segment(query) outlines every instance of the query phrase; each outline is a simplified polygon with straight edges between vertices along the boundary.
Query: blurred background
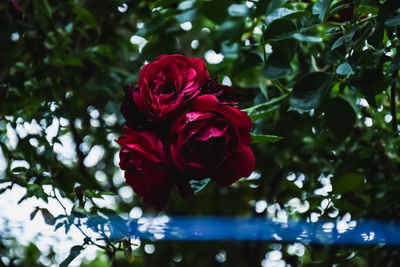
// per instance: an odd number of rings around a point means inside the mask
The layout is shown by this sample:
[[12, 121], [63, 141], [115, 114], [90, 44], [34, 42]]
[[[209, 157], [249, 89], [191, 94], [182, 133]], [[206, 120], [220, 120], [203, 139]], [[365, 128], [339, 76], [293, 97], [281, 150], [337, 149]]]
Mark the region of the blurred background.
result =
[[[383, 244], [358, 246], [321, 245], [298, 242], [202, 242], [154, 241], [131, 238], [113, 239], [103, 236], [98, 239], [90, 228], [102, 224], [83, 225], [79, 219], [92, 215], [106, 220], [113, 216], [137, 219], [147, 216], [156, 216], [162, 219], [177, 215], [200, 216], [257, 216], [279, 222], [302, 220], [313, 222], [332, 220], [344, 230], [366, 219], [396, 221], [400, 219], [400, 174], [398, 106], [400, 56], [399, 51], [400, 2], [396, 0], [320, 0], [316, 1], [274, 0], [187, 0], [183, 1], [167, 0], [106, 0], [102, 1], [82, 0], [2, 0], [0, 7], [0, 266], [100, 266], [400, 266], [399, 248]], [[124, 121], [119, 111], [124, 85], [137, 82], [140, 68], [158, 55], [176, 53], [204, 59], [211, 77], [244, 93], [240, 108], [246, 108], [254, 123], [252, 132], [283, 137], [279, 142], [251, 145], [256, 157], [256, 169], [250, 177], [241, 179], [229, 188], [209, 183], [191, 200], [181, 199], [175, 189], [166, 209], [158, 213], [142, 201], [125, 182], [118, 164], [118, 146], [114, 141], [122, 133]]]

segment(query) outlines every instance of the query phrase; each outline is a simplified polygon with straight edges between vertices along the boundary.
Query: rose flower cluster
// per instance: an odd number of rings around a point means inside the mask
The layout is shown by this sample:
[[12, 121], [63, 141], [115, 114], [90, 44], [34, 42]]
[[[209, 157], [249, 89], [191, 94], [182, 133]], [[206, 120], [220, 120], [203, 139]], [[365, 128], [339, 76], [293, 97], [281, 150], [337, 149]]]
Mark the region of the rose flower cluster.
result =
[[137, 85], [129, 85], [124, 88], [126, 93], [125, 97], [121, 106], [121, 112], [126, 120], [125, 133], [116, 142], [121, 146], [120, 157], [120, 166], [125, 172], [125, 180], [144, 201], [158, 210], [162, 209], [166, 206], [173, 187], [176, 185], [182, 197], [190, 197], [194, 194], [189, 182], [193, 180], [200, 180], [208, 178], [222, 185], [229, 185], [241, 178], [249, 176], [254, 169], [255, 159], [249, 145], [251, 141], [250, 135], [251, 121], [247, 114], [236, 107], [236, 93], [230, 87], [218, 84], [215, 79], [210, 78], [202, 59], [186, 57], [181, 55], [161, 55], [153, 62], [149, 63], [143, 67], [139, 75], [139, 81]]

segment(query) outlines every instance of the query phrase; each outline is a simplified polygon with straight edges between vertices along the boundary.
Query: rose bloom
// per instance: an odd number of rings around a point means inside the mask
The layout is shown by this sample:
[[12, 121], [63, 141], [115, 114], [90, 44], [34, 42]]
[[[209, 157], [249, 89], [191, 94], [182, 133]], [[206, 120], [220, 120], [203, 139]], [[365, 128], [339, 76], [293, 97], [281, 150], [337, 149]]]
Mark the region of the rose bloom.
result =
[[212, 78], [209, 78], [205, 83], [201, 89], [201, 93], [199, 94], [203, 95], [208, 94], [216, 96], [220, 103], [227, 104], [234, 106], [237, 106], [239, 100], [243, 98], [244, 95], [238, 91], [229, 86], [219, 84], [216, 79]]
[[165, 154], [163, 145], [156, 133], [143, 131], [143, 132], [134, 131], [125, 126], [125, 134], [119, 137], [116, 142], [122, 147], [120, 153], [120, 168], [125, 171], [125, 178], [127, 183], [132, 187], [135, 192], [143, 198], [145, 202], [151, 205], [158, 210], [163, 209], [167, 204], [171, 191], [174, 184], [167, 159]]
[[210, 178], [222, 185], [229, 185], [236, 181], [240, 178], [249, 176], [253, 171], [255, 163], [254, 155], [249, 147], [251, 140], [249, 131], [252, 125], [251, 121], [247, 114], [228, 104], [221, 104], [214, 95], [203, 95], [198, 97], [194, 100], [192, 108], [182, 115], [172, 124], [170, 134], [168, 141], [170, 145], [170, 156], [175, 166], [182, 172], [188, 175], [189, 179], [197, 179]]
[[187, 107], [187, 103], [199, 94], [201, 87], [209, 77], [204, 61], [200, 59], [187, 57], [175, 54], [173, 55], [162, 55], [156, 58], [156, 60], [144, 66], [140, 72], [139, 77], [139, 81], [137, 90], [133, 90], [132, 95], [134, 101], [137, 107], [145, 117], [152, 121], [164, 121], [174, 119], [183, 109]]

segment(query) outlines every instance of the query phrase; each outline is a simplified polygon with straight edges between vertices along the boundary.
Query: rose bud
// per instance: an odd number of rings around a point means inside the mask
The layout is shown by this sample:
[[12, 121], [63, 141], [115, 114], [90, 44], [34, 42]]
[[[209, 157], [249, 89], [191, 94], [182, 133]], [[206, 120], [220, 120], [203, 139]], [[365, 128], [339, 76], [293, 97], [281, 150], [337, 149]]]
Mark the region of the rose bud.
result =
[[203, 95], [198, 97], [194, 100], [192, 108], [182, 115], [172, 124], [170, 135], [168, 139], [170, 146], [170, 155], [173, 162], [176, 167], [193, 179], [199, 179], [210, 178], [222, 185], [229, 185], [236, 181], [240, 178], [249, 176], [253, 171], [255, 163], [254, 155], [249, 147], [251, 140], [249, 131], [252, 125], [251, 121], [247, 114], [228, 104], [221, 104], [214, 95]]
[[196, 58], [187, 57], [175, 54], [176, 55], [162, 55], [156, 58], [156, 60], [144, 66], [140, 72], [139, 77], [138, 90], [133, 92], [133, 99], [137, 107], [146, 118], [151, 121], [167, 121], [175, 118], [183, 109], [187, 107], [188, 102], [200, 93], [200, 89], [209, 76], [203, 60]]
[[174, 182], [168, 166], [167, 160], [161, 140], [154, 132], [138, 132], [125, 127], [125, 135], [120, 136], [116, 142], [122, 147], [120, 153], [120, 168], [125, 171], [125, 178], [127, 183], [132, 187], [135, 192], [143, 198], [145, 202], [151, 205], [158, 210], [163, 209], [167, 204]]

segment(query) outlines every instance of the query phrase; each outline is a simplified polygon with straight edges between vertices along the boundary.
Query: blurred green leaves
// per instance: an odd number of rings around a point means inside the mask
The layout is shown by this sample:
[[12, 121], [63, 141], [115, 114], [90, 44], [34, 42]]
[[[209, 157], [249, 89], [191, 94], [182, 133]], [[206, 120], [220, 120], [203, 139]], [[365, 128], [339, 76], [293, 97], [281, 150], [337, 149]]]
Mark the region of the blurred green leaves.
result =
[[323, 100], [331, 86], [332, 82], [332, 75], [326, 72], [314, 72], [305, 75], [298, 80], [295, 84], [293, 90], [290, 101], [290, 109], [295, 110], [301, 113], [310, 111], [318, 107]]
[[323, 22], [325, 21], [329, 12], [329, 8], [332, 2], [332, 0], [317, 0], [319, 1], [315, 2], [312, 8], [312, 12], [314, 15], [318, 15], [318, 18]]
[[350, 104], [346, 101], [340, 97], [336, 97], [328, 100], [326, 104], [325, 109], [326, 114], [325, 114], [328, 126], [334, 135], [339, 141], [343, 141], [346, 137], [350, 135], [354, 127], [356, 120], [356, 114]]
[[334, 177], [332, 182], [333, 192], [336, 194], [341, 194], [352, 191], [361, 187], [364, 182], [364, 178], [362, 174], [352, 173], [347, 173], [338, 177]]
[[271, 22], [268, 26], [266, 30], [264, 35], [265, 39], [274, 40], [280, 40], [285, 39], [291, 36], [297, 31], [296, 25], [291, 21], [286, 19], [279, 19]]
[[273, 135], [269, 135], [255, 134], [251, 134], [252, 143], [273, 143], [278, 141], [282, 139], [282, 137], [277, 136]]
[[60, 267], [65, 267], [69, 266], [69, 265], [81, 252], [84, 248], [81, 246], [73, 246], [70, 251], [70, 253], [68, 257], [62, 262], [61, 261]]

